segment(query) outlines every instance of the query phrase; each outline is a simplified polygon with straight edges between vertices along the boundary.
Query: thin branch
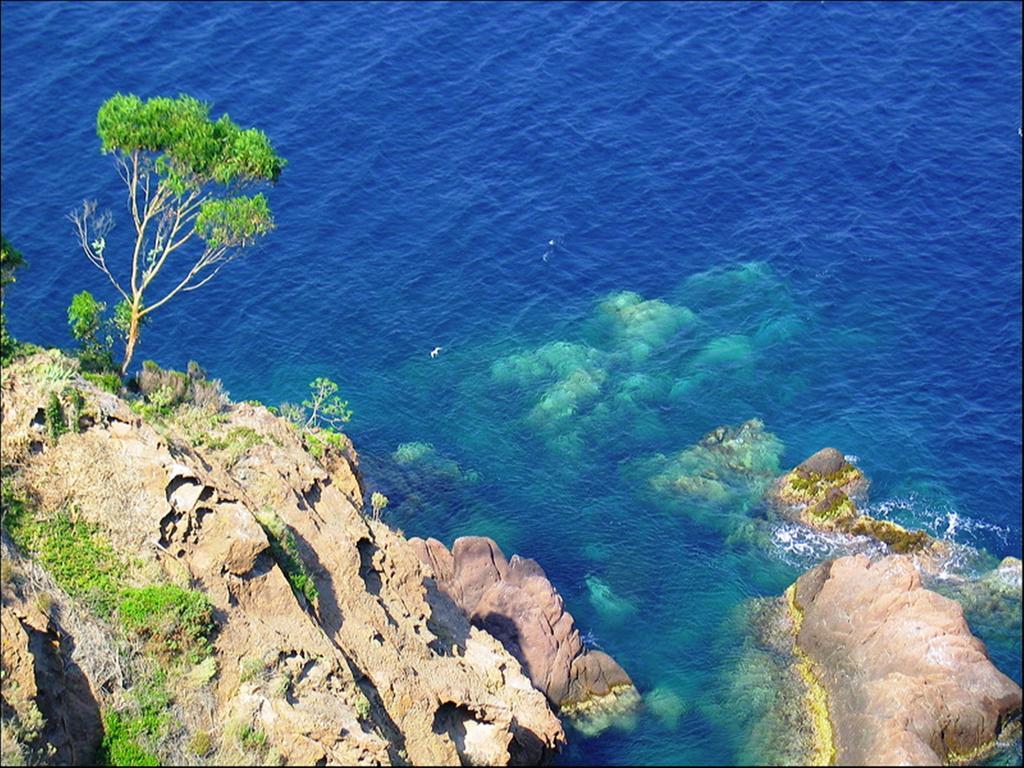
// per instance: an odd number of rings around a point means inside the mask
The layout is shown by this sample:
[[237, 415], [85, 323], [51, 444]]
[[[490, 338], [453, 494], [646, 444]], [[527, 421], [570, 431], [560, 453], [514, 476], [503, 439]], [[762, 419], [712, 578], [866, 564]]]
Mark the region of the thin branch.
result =
[[[130, 187], [131, 202], [133, 219], [136, 227], [137, 233], [141, 234], [141, 226], [137, 203], [137, 195], [139, 163], [139, 151], [135, 149], [132, 153], [132, 173]], [[148, 171], [146, 175], [148, 185]]]
[[127, 300], [129, 296], [116, 280], [105, 262], [105, 238], [114, 225], [113, 218], [109, 211], [96, 215], [96, 201], [85, 201], [81, 209], [70, 212], [67, 217], [75, 226], [80, 246], [91, 263], [103, 272], [122, 296]]
[[[167, 294], [157, 302], [146, 307], [140, 315], [147, 315], [161, 306], [182, 291], [195, 290], [203, 285], [215, 276], [222, 266], [232, 260], [236, 254], [224, 259], [228, 249], [225, 245], [214, 249], [205, 251], [200, 258], [184, 278]], [[198, 283], [190, 286], [192, 279], [202, 271], [215, 264], [219, 264], [213, 272]]]
[[[175, 221], [163, 245], [163, 252], [157, 261], [144, 272], [142, 282], [141, 291], [144, 291], [163, 267], [168, 256], [187, 242], [195, 234], [195, 229], [190, 229], [185, 236], [176, 241], [174, 239], [184, 224], [194, 220], [196, 213], [190, 213], [196, 211], [204, 198], [195, 201], [199, 194], [197, 190], [193, 190], [175, 209], [174, 215]], [[159, 250], [161, 241], [159, 233], [155, 247]], [[168, 211], [168, 221], [170, 216]]]

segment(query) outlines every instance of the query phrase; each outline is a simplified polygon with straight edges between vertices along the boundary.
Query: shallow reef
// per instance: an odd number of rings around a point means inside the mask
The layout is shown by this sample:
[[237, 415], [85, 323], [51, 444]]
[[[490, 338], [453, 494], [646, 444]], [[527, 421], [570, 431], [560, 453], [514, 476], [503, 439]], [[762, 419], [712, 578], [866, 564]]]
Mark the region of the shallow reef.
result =
[[743, 522], [736, 519], [758, 504], [778, 473], [783, 446], [776, 436], [766, 430], [760, 420], [752, 419], [739, 425], [719, 427], [704, 435], [698, 442], [674, 455], [657, 454], [632, 463], [626, 468], [627, 476], [638, 478], [655, 496], [657, 501], [715, 527], [733, 529]]

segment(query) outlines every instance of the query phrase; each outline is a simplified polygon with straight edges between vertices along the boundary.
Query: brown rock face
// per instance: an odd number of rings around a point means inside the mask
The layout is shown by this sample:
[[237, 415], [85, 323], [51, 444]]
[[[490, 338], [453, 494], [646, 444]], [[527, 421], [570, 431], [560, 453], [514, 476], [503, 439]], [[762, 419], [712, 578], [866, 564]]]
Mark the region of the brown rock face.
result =
[[58, 764], [89, 764], [102, 736], [99, 707], [88, 681], [65, 647], [66, 635], [37, 608], [8, 593], [0, 614], [1, 643], [0, 652], [3, 674], [2, 702], [5, 713], [14, 715], [26, 747], [33, 750], [35, 759]]
[[825, 562], [797, 579], [793, 604], [801, 614], [796, 643], [807, 656], [826, 691], [837, 764], [928, 765], [977, 757], [993, 744], [1004, 726], [1021, 711], [1021, 688], [992, 665], [983, 643], [972, 635], [959, 604], [922, 587], [919, 575], [909, 557], [890, 556], [874, 563], [862, 555]]
[[611, 693], [616, 689], [633, 686], [630, 678], [618, 664], [605, 653], [587, 649], [583, 644], [572, 617], [565, 609], [561, 598], [536, 562], [515, 555], [508, 561], [494, 541], [485, 537], [463, 537], [456, 540], [450, 553], [439, 541], [412, 538], [410, 542], [422, 561], [430, 567], [440, 590], [448, 595], [471, 621], [497, 638], [520, 661], [531, 680], [558, 707], [571, 707]]

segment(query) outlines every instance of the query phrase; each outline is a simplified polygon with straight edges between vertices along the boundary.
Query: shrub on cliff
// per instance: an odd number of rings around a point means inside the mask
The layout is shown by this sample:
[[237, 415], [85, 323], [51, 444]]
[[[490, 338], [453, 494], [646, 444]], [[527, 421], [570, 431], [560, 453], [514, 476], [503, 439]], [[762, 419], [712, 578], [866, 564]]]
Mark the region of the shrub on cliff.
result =
[[214, 628], [211, 603], [204, 593], [168, 584], [126, 589], [118, 607], [118, 615], [125, 627], [146, 640], [159, 656], [166, 658], [184, 657], [193, 663], [200, 661], [211, 653], [208, 637]]
[[[208, 104], [186, 95], [147, 99], [118, 93], [102, 104], [96, 117], [102, 153], [114, 155], [120, 177], [128, 189], [128, 205], [132, 223], [131, 266], [129, 273], [116, 276], [106, 261], [107, 238], [114, 224], [110, 212], [98, 213], [95, 201], [87, 202], [69, 216], [76, 228], [79, 244], [90, 262], [105, 274], [123, 300], [118, 308], [125, 328], [125, 353], [120, 368], [122, 375], [129, 369], [143, 320], [179, 294], [196, 290], [215, 277], [223, 267], [272, 230], [275, 225], [265, 196], [238, 194], [244, 188], [277, 181], [286, 162], [275, 153], [266, 135], [256, 128], [240, 129], [226, 114], [213, 121]], [[170, 264], [181, 271], [167, 282], [162, 295], [152, 299], [154, 279]]]
[[194, 361], [189, 362], [187, 372], [165, 369], [148, 359], [136, 378], [136, 384], [145, 401], [136, 408], [145, 416], [150, 418], [170, 415], [171, 410], [184, 403], [191, 403], [203, 409], [216, 412], [223, 407], [226, 397], [219, 379], [207, 380], [205, 371]]
[[5, 316], [3, 310], [3, 302], [4, 290], [8, 284], [15, 282], [14, 273], [26, 264], [21, 253], [15, 249], [7, 239], [0, 234], [0, 363], [5, 365], [11, 360], [17, 348], [17, 342], [7, 333]]

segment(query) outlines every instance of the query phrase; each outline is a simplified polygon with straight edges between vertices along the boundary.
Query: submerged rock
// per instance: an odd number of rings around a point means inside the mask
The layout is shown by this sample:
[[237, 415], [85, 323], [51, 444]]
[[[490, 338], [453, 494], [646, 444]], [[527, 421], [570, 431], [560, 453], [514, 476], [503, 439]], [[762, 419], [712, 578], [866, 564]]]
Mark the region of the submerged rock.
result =
[[392, 454], [392, 459], [399, 465], [409, 467], [415, 467], [422, 470], [426, 473], [449, 479], [470, 482], [477, 482], [480, 478], [479, 473], [472, 469], [464, 470], [458, 462], [439, 453], [433, 444], [419, 441], [400, 443]]
[[638, 362], [646, 359], [653, 350], [663, 345], [674, 337], [676, 333], [695, 324], [697, 319], [694, 313], [686, 307], [672, 305], [660, 299], [645, 300], [642, 296], [632, 291], [623, 291], [606, 296], [597, 306], [593, 324], [597, 330], [597, 335], [602, 343], [609, 344], [617, 350], [625, 352], [631, 361]]
[[457, 538], [450, 553], [438, 540], [412, 538], [410, 542], [424, 564], [429, 567], [438, 588], [452, 599], [474, 625], [482, 628], [499, 639], [520, 662], [533, 683], [563, 713], [593, 724], [610, 713], [630, 710], [640, 701], [631, 680], [624, 670], [607, 654], [585, 647], [571, 615], [565, 609], [561, 598], [536, 562], [515, 555], [508, 561], [495, 542], [484, 537]]
[[779, 471], [779, 458], [784, 447], [775, 435], [765, 430], [760, 419], [751, 419], [738, 426], [719, 427], [703, 436], [698, 443], [672, 456], [659, 455], [641, 462], [642, 472], [647, 475], [649, 484], [655, 491], [679, 498], [695, 497], [705, 501], [749, 506], [760, 498]]
[[527, 420], [536, 427], [547, 430], [558, 429], [562, 423], [591, 405], [599, 395], [608, 375], [605, 353], [583, 344], [557, 340], [526, 352], [513, 354], [495, 361], [491, 367], [491, 378], [498, 384], [532, 388], [539, 387], [539, 395], [529, 413]]
[[786, 594], [795, 631], [794, 649], [807, 662], [805, 678], [809, 689], [807, 717], [813, 721], [824, 750], [816, 757], [844, 764], [928, 765], [980, 759], [995, 748], [998, 737], [1021, 711], [1021, 688], [991, 663], [984, 644], [972, 635], [959, 604], [923, 587], [912, 559], [893, 555], [874, 562], [862, 554], [825, 562], [801, 576]]
[[594, 575], [588, 575], [585, 579], [589, 600], [594, 609], [606, 619], [614, 623], [621, 623], [632, 617], [636, 613], [636, 608], [632, 603], [616, 594], [608, 583]]
[[646, 707], [661, 723], [666, 729], [674, 730], [678, 727], [679, 721], [687, 711], [687, 706], [681, 697], [669, 687], [658, 686], [643, 697]]

